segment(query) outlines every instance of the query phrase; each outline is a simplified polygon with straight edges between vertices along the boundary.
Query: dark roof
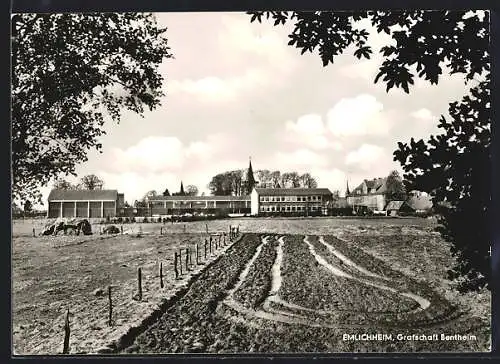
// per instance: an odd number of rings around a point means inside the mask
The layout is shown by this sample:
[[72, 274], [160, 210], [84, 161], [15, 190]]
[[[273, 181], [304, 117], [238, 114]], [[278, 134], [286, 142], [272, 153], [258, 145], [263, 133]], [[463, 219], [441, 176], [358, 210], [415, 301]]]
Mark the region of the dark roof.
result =
[[260, 195], [275, 196], [283, 196], [304, 195], [332, 195], [332, 192], [327, 188], [255, 188], [256, 192]]
[[391, 201], [387, 204], [386, 209], [387, 210], [399, 210], [402, 206], [404, 203], [404, 201]]
[[179, 201], [177, 200], [186, 201], [207, 201], [205, 200], [212, 201], [214, 200], [219, 201], [238, 201], [245, 200], [250, 201], [250, 195], [242, 196], [213, 196], [210, 195], [206, 196], [156, 196], [148, 199], [148, 201]]
[[[371, 180], [364, 180], [361, 184], [351, 191], [349, 195], [354, 195], [359, 190], [363, 195], [363, 184], [366, 184], [367, 188], [367, 194], [376, 194], [385, 193], [386, 191], [386, 178], [375, 178]], [[370, 193], [371, 189], [375, 189], [375, 192], [371, 192]]]
[[105, 200], [117, 200], [118, 192], [117, 190], [52, 190], [49, 195], [48, 201], [61, 200], [85, 200], [83, 201], [92, 200], [98, 200], [96, 201]]

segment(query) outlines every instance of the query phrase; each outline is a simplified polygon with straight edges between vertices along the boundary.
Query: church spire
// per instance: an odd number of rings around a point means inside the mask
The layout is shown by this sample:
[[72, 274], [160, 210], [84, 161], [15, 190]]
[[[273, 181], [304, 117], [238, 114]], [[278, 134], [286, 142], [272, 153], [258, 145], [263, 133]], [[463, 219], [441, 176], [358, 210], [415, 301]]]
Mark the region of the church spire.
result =
[[180, 193], [182, 196], [185, 195], [183, 184], [183, 183], [181, 180]]
[[254, 177], [252, 165], [251, 161], [251, 157], [249, 157], [249, 166], [247, 172], [246, 184], [247, 184], [246, 188], [246, 192], [247, 194], [251, 194], [253, 189], [256, 184], [255, 178]]
[[348, 178], [346, 181], [346, 186], [347, 184], [346, 189], [346, 196], [350, 194], [350, 192], [348, 182]]

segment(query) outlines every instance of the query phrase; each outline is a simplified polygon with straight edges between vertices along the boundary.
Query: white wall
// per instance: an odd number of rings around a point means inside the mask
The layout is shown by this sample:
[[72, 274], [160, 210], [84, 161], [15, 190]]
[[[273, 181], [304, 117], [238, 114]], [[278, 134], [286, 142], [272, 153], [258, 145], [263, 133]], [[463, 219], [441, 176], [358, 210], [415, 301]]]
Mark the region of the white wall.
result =
[[259, 209], [259, 196], [255, 189], [256, 188], [254, 188], [251, 194], [251, 215], [258, 215]]

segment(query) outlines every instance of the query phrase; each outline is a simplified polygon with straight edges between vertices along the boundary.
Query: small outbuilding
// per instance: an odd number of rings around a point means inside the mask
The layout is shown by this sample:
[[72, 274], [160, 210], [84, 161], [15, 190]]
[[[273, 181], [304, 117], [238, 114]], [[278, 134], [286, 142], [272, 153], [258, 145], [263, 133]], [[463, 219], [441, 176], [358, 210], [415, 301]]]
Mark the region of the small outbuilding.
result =
[[52, 190], [49, 195], [48, 200], [47, 218], [100, 218], [113, 217], [117, 216], [117, 208], [123, 205], [124, 201], [124, 195], [115, 190]]

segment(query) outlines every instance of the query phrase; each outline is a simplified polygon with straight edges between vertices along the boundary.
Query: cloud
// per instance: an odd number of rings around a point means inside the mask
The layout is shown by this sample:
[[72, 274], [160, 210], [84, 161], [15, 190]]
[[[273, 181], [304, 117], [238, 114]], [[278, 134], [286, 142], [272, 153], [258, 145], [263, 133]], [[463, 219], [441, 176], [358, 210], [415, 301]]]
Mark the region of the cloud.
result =
[[224, 78], [211, 76], [196, 80], [187, 79], [183, 80], [172, 80], [167, 85], [167, 93], [173, 94], [178, 93], [186, 93], [196, 96], [205, 101], [223, 101], [232, 100], [236, 98], [240, 92], [264, 85], [268, 81], [263, 72], [256, 69], [251, 69], [239, 76], [230, 77]]
[[140, 140], [137, 144], [125, 149], [113, 148], [110, 153], [110, 162], [109, 169], [116, 171], [122, 171], [131, 170], [149, 172], [159, 172], [167, 170], [175, 170], [181, 168], [185, 158], [184, 147], [182, 142], [176, 137], [151, 136]]
[[422, 108], [418, 110], [411, 113], [409, 115], [417, 119], [426, 121], [435, 120], [437, 119], [437, 117], [433, 115], [431, 111], [429, 109], [425, 108]]
[[356, 150], [352, 151], [346, 155], [345, 160], [345, 164], [349, 166], [353, 166], [358, 167], [363, 170], [368, 171], [373, 170], [375, 166], [380, 163], [383, 159], [387, 157], [385, 150], [381, 147], [376, 145], [368, 144], [363, 144]]
[[327, 124], [330, 131], [336, 136], [352, 136], [375, 135], [388, 135], [391, 127], [391, 121], [387, 113], [383, 113], [383, 104], [378, 101], [374, 96], [366, 94], [362, 94], [352, 98], [343, 98], [331, 109], [327, 112]]
[[330, 140], [328, 133], [328, 130], [325, 126], [321, 116], [317, 114], [307, 114], [298, 118], [296, 122], [288, 121], [285, 124], [285, 130], [286, 140], [297, 145], [304, 145], [309, 148], [316, 149], [325, 149], [330, 148], [339, 150], [343, 147], [340, 142]]
[[286, 171], [308, 172], [312, 166], [323, 167], [327, 165], [328, 161], [325, 155], [317, 153], [305, 148], [302, 148], [289, 153], [283, 152], [277, 152], [271, 160], [269, 164], [270, 168], [285, 171]]

